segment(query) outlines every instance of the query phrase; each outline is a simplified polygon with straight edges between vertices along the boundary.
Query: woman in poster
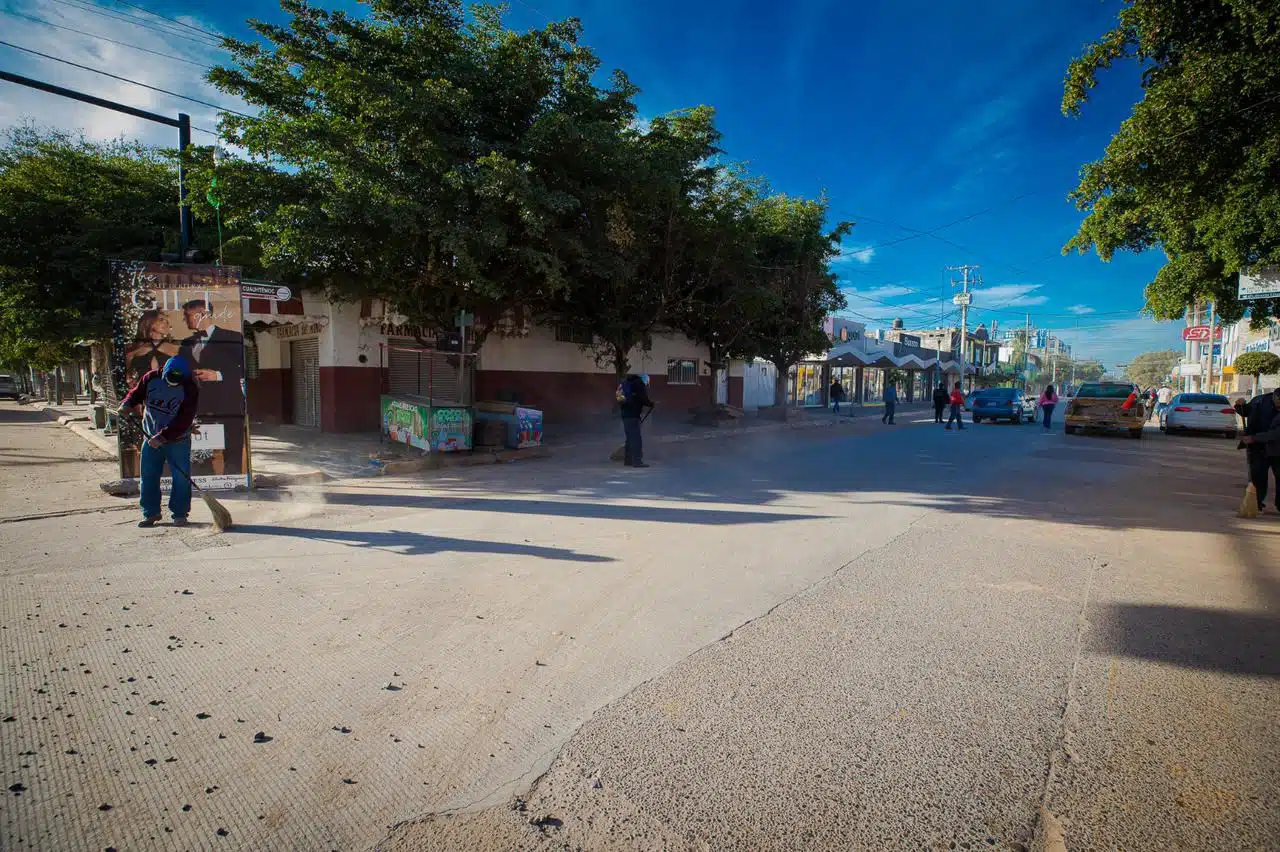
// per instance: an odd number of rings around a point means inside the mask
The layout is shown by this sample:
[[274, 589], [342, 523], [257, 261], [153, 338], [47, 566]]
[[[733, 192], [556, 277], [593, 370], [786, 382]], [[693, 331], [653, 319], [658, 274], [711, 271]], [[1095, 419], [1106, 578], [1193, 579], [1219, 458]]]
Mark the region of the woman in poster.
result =
[[127, 381], [132, 385], [144, 374], [152, 370], [159, 370], [170, 357], [178, 354], [179, 348], [170, 336], [171, 324], [165, 312], [160, 309], [152, 309], [143, 312], [138, 321], [137, 333], [135, 339], [136, 345], [130, 349], [128, 356]]

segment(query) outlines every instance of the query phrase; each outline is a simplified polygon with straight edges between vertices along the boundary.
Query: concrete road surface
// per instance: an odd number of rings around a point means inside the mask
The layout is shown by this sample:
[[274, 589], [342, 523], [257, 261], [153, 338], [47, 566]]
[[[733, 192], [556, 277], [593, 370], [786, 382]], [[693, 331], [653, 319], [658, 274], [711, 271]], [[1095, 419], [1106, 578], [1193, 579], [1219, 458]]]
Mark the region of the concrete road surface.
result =
[[0, 838], [2, 849], [1026, 849], [1045, 825], [1064, 830], [1067, 849], [1271, 849], [1280, 833], [1280, 661], [1280, 518], [1234, 519], [1244, 485], [1243, 458], [1222, 439], [1069, 437], [1032, 426], [987, 425], [945, 433], [922, 414], [845, 430], [816, 430], [653, 448], [651, 470], [553, 460], [429, 479], [377, 479], [229, 500], [238, 531], [134, 529], [135, 509], [95, 492], [110, 471], [71, 432], [22, 409], [0, 403], [0, 649], [4, 670], [0, 747], [6, 788]]

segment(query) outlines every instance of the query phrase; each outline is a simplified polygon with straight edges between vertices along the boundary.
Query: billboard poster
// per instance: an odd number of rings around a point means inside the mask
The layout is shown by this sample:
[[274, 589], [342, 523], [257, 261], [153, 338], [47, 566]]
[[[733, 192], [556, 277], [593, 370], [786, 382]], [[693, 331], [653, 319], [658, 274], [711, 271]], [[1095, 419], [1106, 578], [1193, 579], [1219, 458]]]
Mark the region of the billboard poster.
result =
[[[240, 267], [131, 261], [111, 261], [115, 305], [112, 376], [120, 398], [148, 371], [160, 368], [169, 357], [182, 356], [192, 368], [200, 391], [196, 419], [200, 431], [192, 436], [192, 479], [203, 489], [222, 490], [249, 486], [250, 464], [247, 439]], [[140, 424], [122, 421], [119, 432], [121, 477], [132, 480], [139, 477], [140, 445], [145, 439]], [[161, 488], [168, 489], [171, 480], [165, 476]]]

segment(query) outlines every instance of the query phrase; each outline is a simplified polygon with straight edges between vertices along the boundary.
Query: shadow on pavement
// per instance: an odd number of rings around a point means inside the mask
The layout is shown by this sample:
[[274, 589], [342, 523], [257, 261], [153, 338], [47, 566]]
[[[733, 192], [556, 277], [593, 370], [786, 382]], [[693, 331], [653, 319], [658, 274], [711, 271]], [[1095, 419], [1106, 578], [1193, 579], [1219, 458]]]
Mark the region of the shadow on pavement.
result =
[[1120, 655], [1192, 668], [1244, 675], [1280, 678], [1280, 619], [1265, 614], [1168, 605], [1113, 604], [1105, 607], [1096, 629], [1093, 650], [1107, 654]]
[[437, 554], [445, 552], [513, 555], [555, 560], [594, 563], [613, 562], [614, 558], [565, 549], [524, 544], [454, 538], [404, 531], [365, 531], [301, 528], [248, 524], [237, 524], [227, 534], [245, 533], [268, 536], [276, 536], [342, 543], [355, 547], [391, 551], [404, 556]]
[[665, 523], [695, 524], [719, 526], [822, 519], [824, 515], [644, 506], [550, 500], [510, 499], [456, 496], [366, 492], [326, 492], [325, 503], [370, 507], [387, 507], [434, 510], [461, 510], [516, 514]]
[[5, 406], [0, 408], [0, 425], [43, 424], [52, 424], [56, 425], [55, 421], [48, 416], [41, 410], [33, 410], [26, 408]]

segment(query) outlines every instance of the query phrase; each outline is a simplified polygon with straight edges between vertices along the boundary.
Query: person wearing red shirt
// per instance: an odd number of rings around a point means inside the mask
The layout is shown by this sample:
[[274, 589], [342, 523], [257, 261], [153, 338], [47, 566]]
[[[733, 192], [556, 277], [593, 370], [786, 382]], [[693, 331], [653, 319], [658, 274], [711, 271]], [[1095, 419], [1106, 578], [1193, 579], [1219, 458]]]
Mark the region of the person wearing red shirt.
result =
[[950, 430], [952, 421], [956, 423], [958, 430], [964, 430], [961, 414], [963, 408], [965, 404], [965, 398], [961, 388], [961, 383], [957, 382], [952, 391], [950, 397], [950, 417], [944, 429]]

